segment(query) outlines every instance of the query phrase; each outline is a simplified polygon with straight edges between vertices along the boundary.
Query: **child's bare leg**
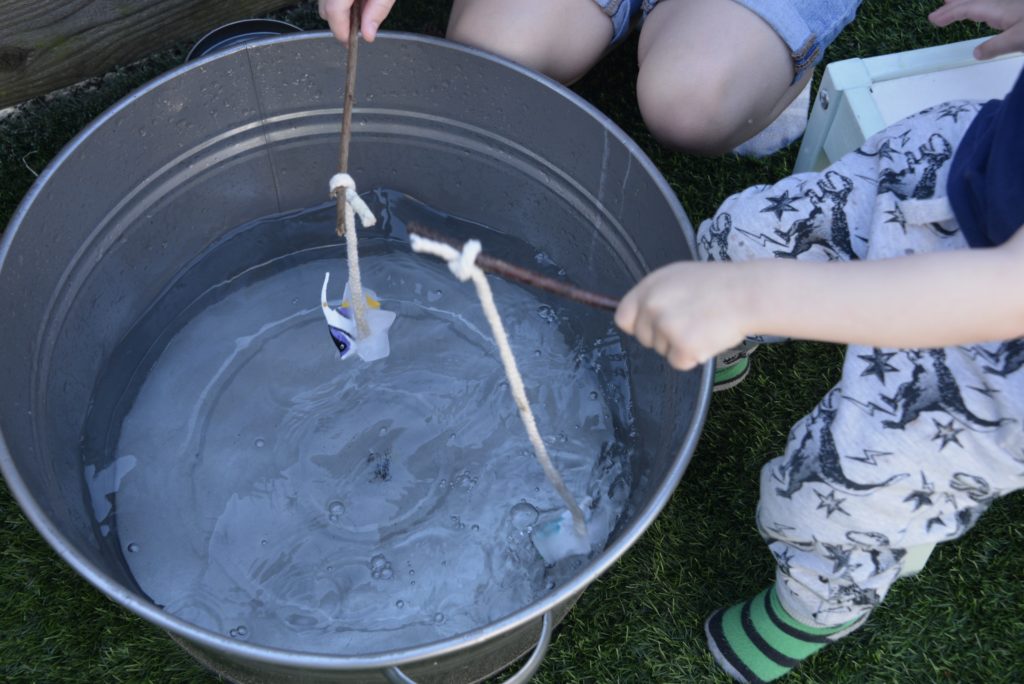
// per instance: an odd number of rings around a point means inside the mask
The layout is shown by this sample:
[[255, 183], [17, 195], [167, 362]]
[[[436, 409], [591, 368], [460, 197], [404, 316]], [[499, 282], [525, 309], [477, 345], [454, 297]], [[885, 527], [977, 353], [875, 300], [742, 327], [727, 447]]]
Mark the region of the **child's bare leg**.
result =
[[641, 34], [639, 48], [640, 71], [637, 86], [640, 109], [651, 132], [665, 144], [687, 152], [713, 155], [727, 152], [764, 129], [800, 94], [811, 74], [811, 69], [794, 85], [794, 64], [790, 49], [774, 30], [755, 13], [731, 0], [661, 0], [647, 18]]
[[543, 73], [564, 83], [570, 83], [581, 77], [597, 62], [612, 40], [614, 24], [593, 0], [455, 0], [449, 20], [447, 36], [451, 40], [481, 48]]

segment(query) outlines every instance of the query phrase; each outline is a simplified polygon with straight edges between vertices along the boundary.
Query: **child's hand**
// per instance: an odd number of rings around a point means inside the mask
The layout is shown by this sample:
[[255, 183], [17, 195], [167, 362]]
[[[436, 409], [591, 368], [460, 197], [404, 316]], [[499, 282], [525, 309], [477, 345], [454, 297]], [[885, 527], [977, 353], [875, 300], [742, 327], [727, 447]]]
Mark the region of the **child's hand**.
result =
[[929, 20], [937, 26], [944, 27], [957, 21], [968, 20], [983, 22], [1000, 33], [975, 48], [974, 55], [977, 59], [986, 59], [1024, 49], [1024, 0], [945, 0], [944, 5], [930, 13]]
[[749, 284], [741, 264], [678, 262], [652, 272], [625, 295], [616, 312], [615, 322], [624, 332], [634, 335], [640, 343], [664, 356], [673, 367], [680, 370], [690, 370], [719, 353], [739, 344], [750, 331], [745, 329], [743, 311], [748, 308], [750, 299]]
[[[319, 16], [328, 22], [332, 32], [339, 41], [347, 43], [350, 30], [350, 13], [354, 0], [318, 0]], [[363, 38], [368, 42], [372, 42], [376, 36], [378, 28], [390, 12], [395, 0], [365, 0], [361, 17], [361, 23], [360, 27]]]

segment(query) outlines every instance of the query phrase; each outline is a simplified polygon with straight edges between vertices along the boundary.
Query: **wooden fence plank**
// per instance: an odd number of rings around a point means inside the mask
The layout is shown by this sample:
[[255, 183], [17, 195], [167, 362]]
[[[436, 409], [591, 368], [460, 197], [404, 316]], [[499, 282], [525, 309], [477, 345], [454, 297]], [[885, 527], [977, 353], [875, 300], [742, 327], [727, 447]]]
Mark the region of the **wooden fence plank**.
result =
[[129, 63], [155, 51], [169, 47], [181, 40], [196, 40], [208, 31], [230, 21], [263, 15], [277, 9], [296, 4], [296, 0], [234, 0], [227, 2], [203, 0], [0, 0], [0, 108], [105, 72], [116, 65]]

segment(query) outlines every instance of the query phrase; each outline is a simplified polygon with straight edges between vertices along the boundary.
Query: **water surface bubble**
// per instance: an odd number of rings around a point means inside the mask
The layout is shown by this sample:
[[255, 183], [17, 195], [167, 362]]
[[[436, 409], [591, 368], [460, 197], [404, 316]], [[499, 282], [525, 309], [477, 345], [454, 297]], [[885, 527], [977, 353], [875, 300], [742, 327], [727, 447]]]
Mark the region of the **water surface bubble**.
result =
[[346, 509], [342, 501], [335, 500], [328, 503], [328, 517], [331, 522], [338, 522], [344, 514]]
[[456, 485], [463, 489], [470, 492], [478, 483], [480, 479], [467, 471], [462, 471], [453, 479], [452, 484], [453, 488]]
[[265, 440], [261, 438], [257, 438], [254, 443], [255, 447], [258, 448], [263, 448], [266, 444]]
[[550, 324], [557, 322], [558, 316], [552, 307], [548, 305], [542, 305], [538, 307], [537, 312], [541, 319]]
[[404, 607], [405, 604], [403, 600], [397, 600], [395, 604], [396, 607], [400, 609]]
[[130, 553], [134, 553], [139, 552], [140, 548], [139, 544], [132, 542], [127, 545], [127, 551]]
[[378, 554], [371, 559], [370, 563], [371, 575], [374, 579], [383, 580], [390, 580], [393, 576], [393, 571], [390, 562], [382, 554]]
[[520, 530], [525, 530], [533, 525], [537, 520], [539, 516], [538, 510], [530, 504], [525, 502], [521, 502], [514, 505], [510, 512], [513, 527]]

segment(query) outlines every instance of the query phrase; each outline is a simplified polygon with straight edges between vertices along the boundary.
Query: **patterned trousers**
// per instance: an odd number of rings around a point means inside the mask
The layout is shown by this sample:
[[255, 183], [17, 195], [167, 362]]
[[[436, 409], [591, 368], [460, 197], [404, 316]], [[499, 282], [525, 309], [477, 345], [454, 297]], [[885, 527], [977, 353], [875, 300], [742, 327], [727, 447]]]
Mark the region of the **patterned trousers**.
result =
[[[886, 349], [850, 345], [839, 382], [814, 409], [791, 429], [784, 454], [768, 462], [762, 470], [757, 522], [777, 563], [777, 588], [783, 604], [793, 616], [810, 625], [835, 626], [866, 615], [881, 602], [900, 572], [907, 548], [954, 539], [964, 534], [995, 499], [1024, 485], [1024, 338], [1006, 341], [933, 349]], [[887, 128], [822, 172], [797, 174], [770, 186], [756, 186], [731, 197], [698, 230], [698, 250], [702, 260], [725, 261], [777, 258], [821, 261], [882, 259], [910, 254], [969, 248], [950, 211], [945, 189], [952, 155], [980, 105], [969, 102], [953, 102], [919, 113]], [[921, 282], [920, 288], [952, 287], [956, 284]]]

